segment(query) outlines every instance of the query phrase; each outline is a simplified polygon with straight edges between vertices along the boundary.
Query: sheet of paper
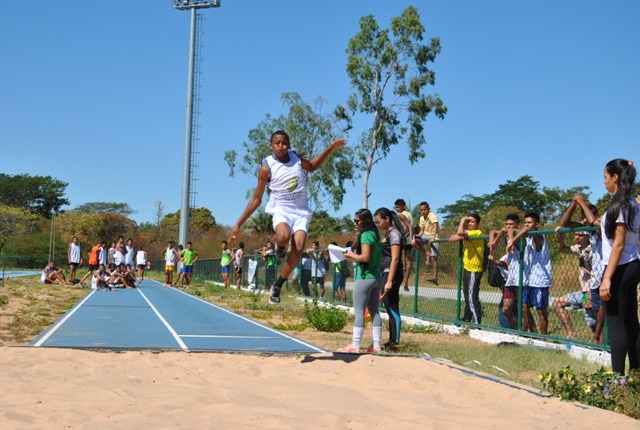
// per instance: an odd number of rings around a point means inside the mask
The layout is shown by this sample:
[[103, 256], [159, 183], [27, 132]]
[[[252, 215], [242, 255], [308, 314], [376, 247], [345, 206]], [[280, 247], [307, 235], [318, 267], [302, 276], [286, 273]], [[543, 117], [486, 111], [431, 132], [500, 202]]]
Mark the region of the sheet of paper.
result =
[[329, 253], [330, 259], [332, 263], [337, 263], [341, 261], [345, 260], [344, 253], [349, 248], [345, 248], [330, 244], [329, 244], [327, 249]]

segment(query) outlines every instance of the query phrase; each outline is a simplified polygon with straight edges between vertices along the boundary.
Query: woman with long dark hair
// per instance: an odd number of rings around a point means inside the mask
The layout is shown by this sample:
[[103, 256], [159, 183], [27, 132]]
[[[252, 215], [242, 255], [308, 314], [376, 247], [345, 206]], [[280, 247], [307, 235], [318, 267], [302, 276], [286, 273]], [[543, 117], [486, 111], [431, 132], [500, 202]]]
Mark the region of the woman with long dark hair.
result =
[[621, 159], [614, 159], [604, 167], [604, 184], [608, 192], [612, 195], [610, 204], [601, 220], [602, 252], [602, 261], [606, 265], [600, 289], [600, 297], [604, 300], [605, 318], [609, 330], [612, 370], [624, 376], [626, 355], [628, 355], [630, 370], [640, 368], [640, 325], [638, 319], [637, 285], [640, 280], [640, 254], [638, 248], [638, 242], [640, 226], [640, 208], [633, 195], [633, 189], [636, 177], [636, 170], [632, 161]]
[[359, 353], [365, 324], [364, 312], [367, 308], [372, 319], [372, 328], [373, 344], [366, 352], [380, 352], [380, 346], [382, 325], [379, 313], [380, 287], [380, 269], [381, 247], [378, 232], [371, 212], [367, 209], [361, 209], [356, 212], [353, 220], [358, 233], [356, 241], [352, 249], [344, 253], [346, 259], [357, 263], [358, 268], [353, 293], [353, 297], [355, 317], [352, 342], [351, 344], [338, 350], [338, 352], [353, 353]]
[[400, 341], [401, 323], [401, 319], [399, 307], [400, 296], [399, 292], [403, 279], [402, 248], [402, 232], [403, 227], [400, 220], [395, 212], [383, 207], [375, 211], [374, 220], [382, 236], [381, 242], [382, 246], [382, 252], [380, 269], [381, 273], [382, 297], [382, 301], [385, 307], [389, 320], [389, 340], [385, 345], [385, 349], [394, 350]]

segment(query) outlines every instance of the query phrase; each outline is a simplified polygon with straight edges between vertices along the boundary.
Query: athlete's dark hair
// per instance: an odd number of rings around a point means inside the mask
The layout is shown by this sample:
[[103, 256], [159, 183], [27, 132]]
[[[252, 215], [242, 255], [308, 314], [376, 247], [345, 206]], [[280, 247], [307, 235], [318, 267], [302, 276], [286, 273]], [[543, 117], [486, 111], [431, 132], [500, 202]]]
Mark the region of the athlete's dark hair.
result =
[[291, 142], [290, 141], [289, 135], [284, 131], [282, 130], [278, 130], [274, 132], [273, 132], [270, 138], [270, 143], [271, 143], [276, 135], [280, 135], [286, 137], [287, 141]]
[[605, 169], [610, 176], [618, 175], [618, 187], [616, 192], [612, 195], [611, 202], [606, 212], [606, 219], [604, 228], [605, 234], [608, 239], [613, 239], [618, 217], [622, 214], [625, 220], [627, 230], [633, 231], [633, 224], [635, 216], [634, 206], [631, 201], [633, 198], [633, 189], [636, 177], [636, 170], [632, 162], [619, 158], [610, 161], [606, 164]]

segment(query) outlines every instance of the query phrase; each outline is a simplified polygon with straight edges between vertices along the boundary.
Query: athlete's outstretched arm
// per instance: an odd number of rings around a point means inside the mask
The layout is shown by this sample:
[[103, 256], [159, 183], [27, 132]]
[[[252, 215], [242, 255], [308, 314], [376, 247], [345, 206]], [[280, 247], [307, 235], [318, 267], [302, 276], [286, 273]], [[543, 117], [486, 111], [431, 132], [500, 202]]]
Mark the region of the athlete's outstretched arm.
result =
[[347, 142], [347, 138], [342, 138], [334, 141], [318, 155], [318, 156], [311, 160], [307, 160], [301, 157], [301, 164], [303, 169], [307, 171], [312, 172], [319, 168], [325, 161], [330, 154], [334, 151], [340, 148]]
[[260, 169], [258, 175], [258, 182], [256, 188], [252, 197], [245, 209], [231, 231], [228, 241], [230, 242], [234, 241], [238, 238], [240, 230], [242, 226], [261, 204], [263, 195], [270, 176], [270, 171], [268, 167], [263, 165]]

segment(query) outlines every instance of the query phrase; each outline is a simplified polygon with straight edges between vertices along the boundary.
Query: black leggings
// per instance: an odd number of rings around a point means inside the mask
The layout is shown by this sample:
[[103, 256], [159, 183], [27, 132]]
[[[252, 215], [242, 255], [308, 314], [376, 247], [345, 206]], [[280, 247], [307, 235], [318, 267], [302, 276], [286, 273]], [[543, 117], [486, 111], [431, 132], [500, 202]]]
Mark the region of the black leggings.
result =
[[[383, 296], [382, 300], [389, 319], [389, 330], [390, 334], [389, 341], [396, 344], [400, 344], [401, 321], [401, 317], [399, 307], [399, 290], [403, 280], [403, 271], [402, 265], [398, 265], [392, 284], [392, 289]], [[386, 284], [388, 277], [388, 272], [382, 274], [382, 289], [381, 293], [384, 292], [384, 285]]]
[[609, 331], [612, 371], [625, 375], [625, 360], [628, 353], [631, 370], [640, 368], [640, 326], [638, 319], [637, 285], [640, 280], [640, 260], [635, 260], [631, 262], [617, 267], [611, 281], [611, 297], [609, 301], [603, 302], [606, 322]]

